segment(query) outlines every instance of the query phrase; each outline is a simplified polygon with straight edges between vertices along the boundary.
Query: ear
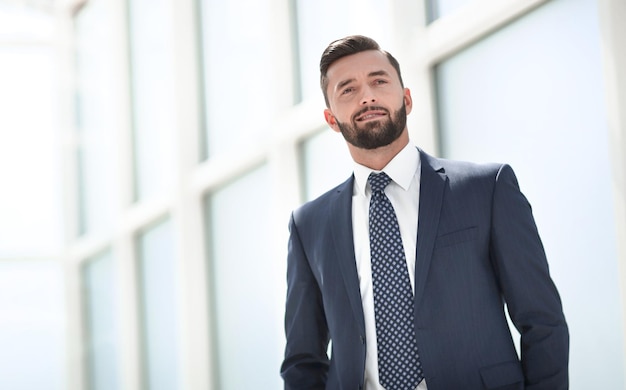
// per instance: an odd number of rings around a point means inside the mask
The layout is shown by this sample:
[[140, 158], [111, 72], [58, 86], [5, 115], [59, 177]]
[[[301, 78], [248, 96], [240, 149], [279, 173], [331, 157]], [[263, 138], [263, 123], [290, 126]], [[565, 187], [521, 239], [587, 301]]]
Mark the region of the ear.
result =
[[406, 110], [407, 116], [412, 110], [412, 99], [411, 94], [409, 88], [404, 88], [404, 97], [403, 97], [406, 108]]
[[336, 119], [329, 108], [324, 109], [324, 115], [326, 123], [336, 132], [340, 132], [340, 130]]

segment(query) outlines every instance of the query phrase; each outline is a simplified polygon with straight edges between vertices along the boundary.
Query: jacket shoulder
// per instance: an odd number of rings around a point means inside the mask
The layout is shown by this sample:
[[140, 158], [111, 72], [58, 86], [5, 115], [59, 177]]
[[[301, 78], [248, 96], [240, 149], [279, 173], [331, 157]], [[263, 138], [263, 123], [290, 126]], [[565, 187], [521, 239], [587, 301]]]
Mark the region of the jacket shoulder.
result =
[[503, 170], [508, 171], [512, 171], [511, 167], [507, 164], [495, 162], [479, 163], [474, 162], [434, 157], [422, 152], [421, 155], [423, 164], [437, 171], [444, 173], [449, 177], [451, 181], [483, 178], [489, 180], [496, 180]]
[[341, 195], [347, 196], [351, 198], [354, 177], [350, 176], [347, 180], [335, 187], [316, 198], [305, 203], [300, 206], [293, 211], [293, 218], [297, 225], [301, 223], [301, 222], [306, 221], [321, 215], [325, 215], [328, 208]]

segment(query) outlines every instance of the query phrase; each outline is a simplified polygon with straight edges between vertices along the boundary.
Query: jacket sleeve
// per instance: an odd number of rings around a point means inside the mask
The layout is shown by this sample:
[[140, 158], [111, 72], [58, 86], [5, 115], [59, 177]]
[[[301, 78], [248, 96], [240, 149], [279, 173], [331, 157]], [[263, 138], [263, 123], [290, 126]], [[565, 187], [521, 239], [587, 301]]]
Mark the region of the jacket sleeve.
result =
[[292, 213], [289, 226], [290, 234], [288, 243], [287, 288], [285, 319], [286, 346], [285, 351], [285, 357], [281, 367], [281, 374], [285, 384], [285, 389], [324, 389], [329, 365], [327, 351], [329, 340], [329, 333], [324, 312], [321, 293], [307, 258], [294, 218]]
[[569, 335], [559, 294], [550, 276], [545, 252], [539, 236], [529, 203], [520, 191], [514, 172], [508, 165], [503, 165], [497, 175], [493, 198], [491, 245], [491, 258], [513, 323], [521, 335], [521, 357], [527, 390], [551, 389], [568, 389], [568, 371]]

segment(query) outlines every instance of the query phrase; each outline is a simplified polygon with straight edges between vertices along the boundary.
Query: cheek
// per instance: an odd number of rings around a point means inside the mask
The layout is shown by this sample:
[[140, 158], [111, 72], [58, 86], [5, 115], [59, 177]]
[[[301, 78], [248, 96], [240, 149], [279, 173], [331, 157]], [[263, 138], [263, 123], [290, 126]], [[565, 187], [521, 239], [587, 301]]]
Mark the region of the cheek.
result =
[[343, 104], [335, 104], [332, 109], [333, 114], [336, 122], [337, 121], [343, 123], [348, 122], [346, 121], [351, 121], [352, 112], [348, 109], [347, 105]]

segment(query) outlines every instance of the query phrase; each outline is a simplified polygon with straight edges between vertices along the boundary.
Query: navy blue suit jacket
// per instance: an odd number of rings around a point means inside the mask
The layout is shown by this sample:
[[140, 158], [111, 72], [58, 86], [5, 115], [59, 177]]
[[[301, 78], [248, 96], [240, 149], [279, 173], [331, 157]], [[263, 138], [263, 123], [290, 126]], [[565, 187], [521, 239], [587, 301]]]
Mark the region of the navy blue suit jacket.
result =
[[[434, 158], [420, 151], [421, 176], [415, 272], [414, 313], [417, 340], [429, 390], [520, 389], [538, 389], [555, 390], [568, 388], [568, 365], [569, 335], [558, 292], [550, 277], [545, 253], [528, 202], [519, 189], [513, 170], [507, 165], [465, 163]], [[351, 208], [353, 181], [353, 176], [341, 185], [301, 207], [292, 214], [288, 254], [288, 286], [285, 321], [287, 344], [281, 371], [287, 389], [359, 389], [363, 385], [366, 350], [364, 320], [354, 253]], [[517, 354], [504, 312], [505, 303], [514, 324], [521, 334], [521, 360]], [[330, 359], [326, 352], [332, 339]]]

